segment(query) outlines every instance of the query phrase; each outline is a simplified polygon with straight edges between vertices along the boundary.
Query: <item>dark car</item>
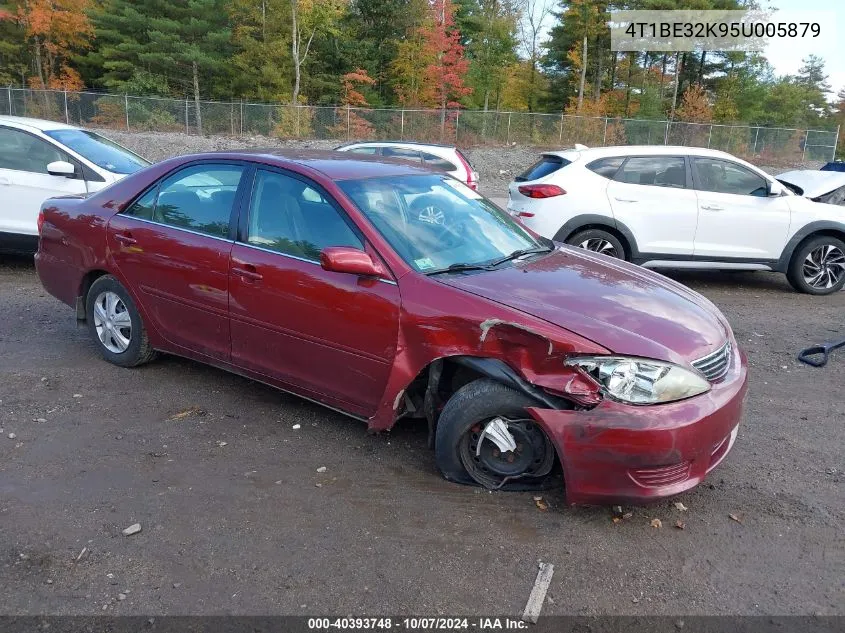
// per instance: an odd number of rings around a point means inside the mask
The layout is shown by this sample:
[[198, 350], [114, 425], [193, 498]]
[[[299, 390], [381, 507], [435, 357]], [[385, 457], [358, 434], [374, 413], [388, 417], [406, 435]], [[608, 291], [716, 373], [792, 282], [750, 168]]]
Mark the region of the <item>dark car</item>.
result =
[[833, 161], [827, 163], [820, 168], [821, 171], [832, 171], [845, 172], [845, 161]]
[[52, 198], [42, 206], [37, 271], [46, 290], [75, 309], [107, 361], [129, 368], [152, 360], [158, 351], [181, 355], [233, 371], [321, 403], [367, 423], [371, 431], [387, 430], [402, 417], [427, 421], [438, 467], [448, 480], [509, 490], [546, 486], [562, 473], [569, 503], [647, 500], [675, 494], [695, 486], [725, 457], [736, 437], [746, 385], [746, 362], [724, 317], [707, 299], [665, 277], [608, 257], [555, 244], [538, 237], [461, 182], [409, 164], [323, 152], [287, 154], [237, 152], [178, 157], [149, 167], [88, 198]]

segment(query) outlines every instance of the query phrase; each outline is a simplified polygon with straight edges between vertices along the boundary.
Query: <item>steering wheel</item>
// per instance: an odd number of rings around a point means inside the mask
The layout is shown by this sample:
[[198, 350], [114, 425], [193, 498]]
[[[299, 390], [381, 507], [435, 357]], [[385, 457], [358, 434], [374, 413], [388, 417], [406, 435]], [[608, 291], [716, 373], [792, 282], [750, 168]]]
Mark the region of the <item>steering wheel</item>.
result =
[[430, 226], [433, 233], [439, 241], [446, 241], [446, 237], [459, 237], [453, 228], [448, 208], [448, 201], [439, 195], [430, 194], [417, 197], [409, 206], [410, 215], [413, 222]]

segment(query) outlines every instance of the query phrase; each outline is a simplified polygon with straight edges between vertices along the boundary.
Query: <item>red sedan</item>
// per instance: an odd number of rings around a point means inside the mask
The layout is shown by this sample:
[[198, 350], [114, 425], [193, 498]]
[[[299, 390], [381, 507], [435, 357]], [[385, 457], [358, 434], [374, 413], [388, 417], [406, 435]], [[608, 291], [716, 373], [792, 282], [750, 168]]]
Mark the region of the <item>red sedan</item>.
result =
[[158, 351], [184, 356], [248, 376], [366, 421], [371, 431], [387, 430], [403, 416], [427, 422], [438, 467], [448, 480], [493, 488], [526, 489], [547, 486], [562, 475], [569, 503], [641, 501], [677, 494], [698, 484], [728, 453], [736, 436], [746, 385], [746, 363], [728, 324], [716, 307], [698, 294], [653, 272], [590, 252], [558, 245], [536, 236], [461, 182], [410, 164], [324, 152], [286, 154], [234, 152], [179, 157], [151, 166], [93, 195], [50, 199], [42, 206], [37, 271], [46, 290], [75, 309], [106, 361], [130, 368], [152, 360]]

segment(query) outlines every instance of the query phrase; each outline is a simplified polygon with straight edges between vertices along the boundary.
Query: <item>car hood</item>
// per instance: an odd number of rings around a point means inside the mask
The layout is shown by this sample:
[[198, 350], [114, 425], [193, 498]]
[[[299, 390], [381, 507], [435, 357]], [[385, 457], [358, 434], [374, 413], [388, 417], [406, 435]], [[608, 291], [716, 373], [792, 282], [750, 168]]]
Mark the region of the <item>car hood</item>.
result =
[[652, 358], [678, 363], [688, 363], [715, 351], [729, 338], [729, 326], [717, 308], [701, 295], [663, 276], [648, 270], [579, 249], [560, 247], [552, 253], [497, 270], [466, 274], [446, 274], [436, 278], [441, 282], [540, 318], [593, 341], [615, 353]]
[[845, 185], [845, 173], [833, 171], [799, 170], [793, 170], [781, 174], [777, 176], [778, 180], [795, 186], [802, 190], [802, 196], [809, 198], [816, 198]]

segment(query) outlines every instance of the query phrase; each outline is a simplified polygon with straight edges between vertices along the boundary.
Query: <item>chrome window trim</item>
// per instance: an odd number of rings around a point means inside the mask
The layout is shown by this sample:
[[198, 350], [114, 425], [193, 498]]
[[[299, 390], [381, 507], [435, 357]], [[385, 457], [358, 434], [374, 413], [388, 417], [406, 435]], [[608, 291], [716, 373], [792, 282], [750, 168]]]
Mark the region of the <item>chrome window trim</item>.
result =
[[227, 237], [221, 237], [182, 227], [175, 226], [131, 215], [124, 212], [119, 214], [127, 218], [154, 225], [176, 230], [221, 241], [231, 244], [235, 242]]

